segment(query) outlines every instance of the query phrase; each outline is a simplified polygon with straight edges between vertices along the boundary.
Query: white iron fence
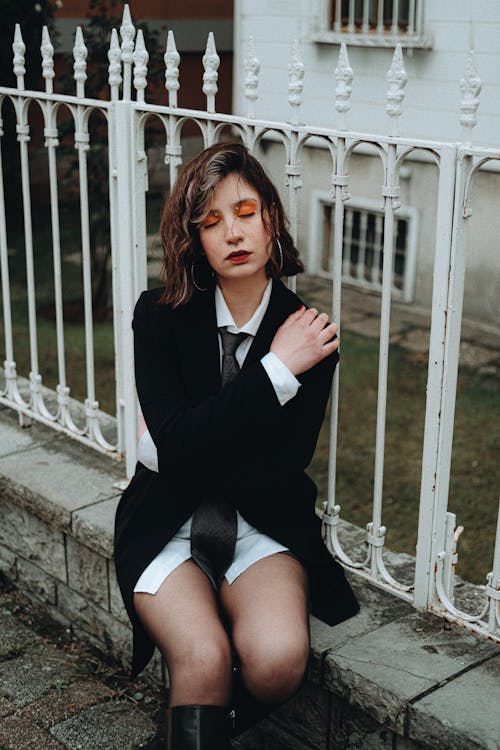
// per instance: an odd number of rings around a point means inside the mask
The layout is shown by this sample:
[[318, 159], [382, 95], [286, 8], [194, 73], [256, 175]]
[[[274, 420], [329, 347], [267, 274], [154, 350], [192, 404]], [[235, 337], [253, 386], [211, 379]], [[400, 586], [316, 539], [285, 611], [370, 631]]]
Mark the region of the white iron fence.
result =
[[[194, 122], [206, 146], [218, 140], [227, 127], [254, 152], [267, 135], [281, 141], [284, 147], [286, 186], [292, 232], [296, 237], [304, 145], [322, 142], [332, 166], [331, 197], [334, 204], [332, 256], [328, 265], [333, 275], [333, 320], [341, 321], [341, 286], [345, 229], [345, 201], [349, 199], [349, 162], [357, 147], [369, 145], [379, 155], [384, 177], [381, 195], [383, 210], [380, 344], [373, 508], [366, 536], [367, 553], [364, 562], [357, 562], [342, 548], [338, 534], [340, 511], [335, 494], [339, 369], [333, 384], [328, 498], [321, 513], [326, 544], [344, 565], [389, 591], [493, 639], [500, 640], [500, 519], [498, 524], [492, 569], [487, 576], [483, 602], [478, 613], [459, 612], [454, 603], [454, 568], [459, 530], [447, 508], [465, 269], [465, 255], [471, 191], [479, 168], [489, 161], [500, 161], [498, 151], [470, 146], [480, 86], [471, 51], [461, 86], [462, 144], [401, 138], [397, 133], [407, 79], [400, 46], [396, 48], [387, 79], [388, 135], [354, 133], [347, 128], [353, 74], [344, 44], [341, 48], [336, 73], [335, 107], [339, 116], [336, 129], [299, 124], [304, 72], [298, 45], [294, 43], [289, 70], [289, 122], [262, 121], [255, 116], [260, 66], [250, 39], [245, 65], [246, 117], [215, 113], [219, 59], [212, 34], [203, 57], [203, 91], [207, 98], [206, 112], [177, 107], [180, 58], [170, 31], [164, 57], [168, 106], [159, 106], [145, 102], [148, 56], [141, 31], [137, 36], [126, 5], [120, 35], [113, 31], [109, 52], [109, 102], [85, 97], [87, 52], [81, 30], [77, 30], [74, 51], [75, 96], [53, 93], [53, 49], [45, 29], [42, 45], [44, 92], [24, 91], [24, 45], [18, 27], [13, 46], [17, 89], [0, 87], [0, 103], [10, 99], [15, 109], [21, 159], [31, 362], [28, 395], [24, 395], [16, 370], [12, 324], [3, 179], [0, 174], [0, 243], [6, 360], [4, 364], [5, 385], [0, 394], [0, 402], [15, 409], [22, 418], [35, 418], [95, 447], [125, 457], [128, 476], [135, 465], [137, 410], [132, 364], [133, 356], [131, 321], [135, 299], [146, 286], [146, 223], [147, 159], [144, 144], [146, 123], [153, 115], [165, 133], [165, 160], [173, 183], [182, 160], [181, 136], [184, 125]], [[397, 213], [400, 203], [399, 172], [407, 157], [418, 150], [434, 160], [439, 173], [432, 312], [418, 538], [414, 584], [407, 585], [393, 578], [384, 561], [383, 491], [389, 338]], [[90, 115], [98, 109], [107, 121], [109, 152], [109, 191], [112, 254], [117, 420], [117, 441], [113, 446], [104, 438], [95, 394], [87, 173]], [[87, 397], [84, 404], [85, 424], [78, 428], [74, 421], [66, 378], [56, 160], [58, 140], [57, 112], [64, 104], [75, 124], [74, 144], [78, 154], [85, 319]], [[48, 153], [59, 380], [55, 409], [49, 410], [38, 363], [36, 305], [28, 159], [28, 106], [37, 102], [43, 116], [45, 144]]]

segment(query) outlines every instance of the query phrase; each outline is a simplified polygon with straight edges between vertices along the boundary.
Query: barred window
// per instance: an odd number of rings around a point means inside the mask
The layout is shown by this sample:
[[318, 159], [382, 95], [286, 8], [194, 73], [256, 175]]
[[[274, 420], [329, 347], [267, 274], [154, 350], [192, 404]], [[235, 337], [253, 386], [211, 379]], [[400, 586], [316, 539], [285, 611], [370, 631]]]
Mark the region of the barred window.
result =
[[[382, 282], [384, 235], [384, 213], [375, 202], [351, 199], [344, 209], [342, 261], [342, 282], [376, 292], [382, 292]], [[394, 222], [394, 254], [392, 288], [393, 297], [408, 302], [412, 302], [414, 290], [416, 251], [417, 210], [410, 208], [399, 209]], [[316, 244], [316, 258], [310, 258], [310, 272], [332, 278], [334, 217], [335, 207], [331, 200], [320, 197], [315, 212], [318, 217], [319, 236], [310, 239]]]
[[418, 23], [418, 3], [414, 0], [330, 0], [331, 27], [336, 30], [353, 32], [404, 33], [414, 33]]
[[351, 45], [393, 46], [398, 42], [407, 47], [430, 47], [432, 43], [431, 36], [424, 31], [424, 0], [319, 0], [323, 5], [318, 29], [314, 37], [316, 41], [337, 43], [344, 41]]

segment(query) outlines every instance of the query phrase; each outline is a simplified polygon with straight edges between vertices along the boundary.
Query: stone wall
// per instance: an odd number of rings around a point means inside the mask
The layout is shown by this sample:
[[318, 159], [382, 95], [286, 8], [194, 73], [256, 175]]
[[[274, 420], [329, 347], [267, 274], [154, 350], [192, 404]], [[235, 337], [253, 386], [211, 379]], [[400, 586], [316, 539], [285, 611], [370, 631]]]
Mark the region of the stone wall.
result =
[[[25, 593], [38, 602], [44, 604], [52, 618], [72, 628], [75, 634], [107, 653], [127, 668], [130, 660], [130, 627], [117, 584], [113, 561], [113, 522], [120, 491], [114, 484], [123, 478], [121, 465], [68, 439], [64, 436], [37, 425], [23, 431], [19, 428], [13, 415], [3, 410], [0, 425], [0, 570]], [[161, 679], [160, 661], [157, 657], [148, 671], [153, 679]]]
[[[498, 647], [432, 616], [414, 611], [408, 604], [356, 578], [353, 582], [362, 606], [360, 614], [348, 621], [332, 628], [311, 617], [312, 648], [307, 682], [296, 698], [234, 743], [241, 750], [336, 750], [340, 748], [370, 750], [414, 750], [439, 748], [499, 750], [500, 722], [495, 706], [500, 705], [500, 653]], [[37, 602], [42, 602], [51, 616], [128, 668], [131, 632], [117, 586], [112, 557], [113, 516], [120, 496], [115, 482], [123, 477], [120, 464], [38, 424], [21, 431], [13, 414], [3, 409], [0, 413], [0, 571]], [[408, 556], [388, 554], [388, 562], [399, 578], [413, 562]], [[160, 662], [157, 656], [148, 669], [149, 679], [160, 680]], [[344, 526], [344, 537], [363, 535], [354, 527]], [[464, 596], [475, 598], [475, 588], [464, 585]]]

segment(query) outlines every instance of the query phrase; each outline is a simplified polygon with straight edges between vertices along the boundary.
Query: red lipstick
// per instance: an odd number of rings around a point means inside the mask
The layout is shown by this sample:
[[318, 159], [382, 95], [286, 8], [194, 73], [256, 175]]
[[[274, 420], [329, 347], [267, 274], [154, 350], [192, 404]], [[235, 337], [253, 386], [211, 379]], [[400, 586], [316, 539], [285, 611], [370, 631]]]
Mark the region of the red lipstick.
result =
[[248, 258], [252, 254], [248, 251], [241, 250], [235, 251], [229, 254], [226, 259], [227, 260], [232, 263], [244, 263]]

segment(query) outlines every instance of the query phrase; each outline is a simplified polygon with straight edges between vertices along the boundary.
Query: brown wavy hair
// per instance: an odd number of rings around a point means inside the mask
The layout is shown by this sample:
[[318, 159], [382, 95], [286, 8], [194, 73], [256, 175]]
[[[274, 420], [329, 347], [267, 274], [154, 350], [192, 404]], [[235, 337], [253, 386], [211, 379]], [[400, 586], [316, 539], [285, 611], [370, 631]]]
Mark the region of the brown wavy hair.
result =
[[[160, 302], [175, 307], [185, 305], [197, 290], [208, 290], [214, 287], [214, 276], [202, 248], [199, 236], [199, 227], [209, 208], [212, 195], [218, 183], [231, 174], [239, 175], [257, 191], [262, 201], [262, 219], [269, 236], [273, 239], [271, 256], [266, 266], [267, 277], [276, 278], [295, 275], [302, 272], [304, 268], [287, 227], [287, 221], [278, 192], [260, 164], [241, 143], [224, 142], [205, 149], [183, 167], [171, 192], [164, 204], [160, 225], [160, 235], [163, 247], [164, 257], [161, 279], [166, 286]], [[282, 252], [282, 261], [279, 249], [280, 244]]]

